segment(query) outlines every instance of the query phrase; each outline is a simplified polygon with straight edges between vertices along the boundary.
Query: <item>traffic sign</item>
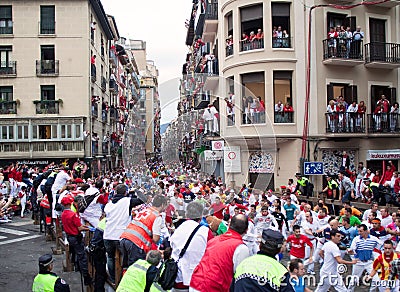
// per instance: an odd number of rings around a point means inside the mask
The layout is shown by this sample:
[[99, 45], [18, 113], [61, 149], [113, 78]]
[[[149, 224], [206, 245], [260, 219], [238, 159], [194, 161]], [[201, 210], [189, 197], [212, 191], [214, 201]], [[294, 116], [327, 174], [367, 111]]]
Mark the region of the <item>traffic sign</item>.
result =
[[323, 162], [304, 162], [304, 175], [323, 175], [324, 173], [324, 171]]

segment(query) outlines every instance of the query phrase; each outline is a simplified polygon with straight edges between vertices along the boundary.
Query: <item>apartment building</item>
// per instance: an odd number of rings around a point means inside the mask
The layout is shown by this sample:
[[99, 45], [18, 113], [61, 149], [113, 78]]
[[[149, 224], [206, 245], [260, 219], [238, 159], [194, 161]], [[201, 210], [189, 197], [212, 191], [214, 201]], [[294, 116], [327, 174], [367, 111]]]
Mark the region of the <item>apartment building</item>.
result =
[[57, 163], [63, 162], [72, 166], [77, 161], [84, 162], [90, 171], [97, 173], [106, 171], [118, 165], [122, 155], [119, 141], [124, 120], [119, 117], [126, 111], [120, 102], [128, 99], [133, 89], [128, 86], [132, 76], [126, 77], [134, 70], [130, 58], [123, 52], [117, 52], [114, 42], [120, 38], [115, 20], [112, 16], [107, 16], [100, 1], [85, 0], [73, 1], [9, 1], [0, 2], [0, 54], [1, 58], [0, 75], [0, 117], [1, 131], [0, 138], [1, 164], [18, 161], [31, 165], [45, 165], [53, 160]]
[[[382, 169], [383, 158], [391, 159], [398, 165], [399, 153], [397, 144], [400, 136], [399, 114], [377, 110], [377, 104], [383, 94], [390, 103], [389, 109], [397, 102], [396, 91], [400, 82], [400, 8], [397, 1], [383, 1], [377, 4], [365, 0], [363, 5], [352, 7], [345, 5], [360, 3], [356, 1], [302, 1], [211, 0], [199, 3], [194, 2], [188, 27], [186, 43], [191, 46], [184, 68], [183, 80], [186, 84], [189, 76], [199, 76], [191, 78], [205, 95], [191, 89], [182, 92], [181, 104], [189, 103], [183, 111], [192, 106], [197, 109], [196, 99], [202, 96], [219, 97], [220, 136], [208, 140], [223, 140], [226, 146], [240, 147], [239, 168], [231, 169], [224, 167], [225, 182], [235, 184], [250, 182], [258, 188], [276, 188], [287, 183], [288, 178], [293, 178], [295, 172], [303, 171], [303, 160], [324, 162], [325, 172], [337, 172], [340, 166], [343, 150], [349, 154], [352, 167], [360, 161], [374, 169]], [[219, 78], [212, 74], [194, 75], [204, 52], [213, 55], [218, 64]], [[355, 114], [342, 109], [329, 113], [327, 107], [330, 100], [334, 100], [334, 106], [339, 106], [343, 103], [360, 105], [361, 100], [366, 106], [366, 111]], [[328, 32], [339, 25], [357, 36], [343, 42], [338, 35], [332, 40], [328, 39]], [[224, 99], [229, 91], [234, 93], [234, 119]], [[310, 176], [318, 186], [322, 182], [322, 176]], [[306, 104], [307, 83], [310, 82], [310, 99]], [[307, 58], [310, 54], [310, 78], [307, 77]], [[308, 28], [310, 24], [311, 43], [308, 48]], [[218, 162], [222, 167], [227, 163], [223, 159]], [[308, 131], [303, 130], [308, 122]], [[284, 104], [288, 104], [287, 109], [283, 110]], [[341, 95], [342, 101], [336, 100]]]
[[160, 123], [161, 115], [160, 100], [158, 90], [158, 79], [159, 73], [154, 61], [147, 59], [146, 42], [141, 40], [127, 40], [126, 45], [127, 49], [130, 51], [137, 61], [140, 78], [140, 84], [139, 105], [138, 107], [142, 122], [141, 127], [142, 127], [146, 138], [145, 149], [146, 157], [152, 157], [159, 156], [161, 152], [161, 146]]

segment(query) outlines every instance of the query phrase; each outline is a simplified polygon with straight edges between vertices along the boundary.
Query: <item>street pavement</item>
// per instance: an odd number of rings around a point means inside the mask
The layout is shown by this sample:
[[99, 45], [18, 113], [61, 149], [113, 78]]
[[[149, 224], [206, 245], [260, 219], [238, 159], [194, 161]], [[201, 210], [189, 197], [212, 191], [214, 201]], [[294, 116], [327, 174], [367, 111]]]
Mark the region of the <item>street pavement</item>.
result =
[[[38, 271], [38, 258], [42, 255], [48, 253], [52, 254], [52, 247], [55, 247], [55, 242], [46, 242], [44, 234], [39, 232], [39, 226], [34, 225], [28, 214], [28, 217], [24, 218], [15, 217], [12, 223], [0, 224], [0, 263], [0, 291], [4, 292], [25, 291], [31, 291], [32, 283]], [[64, 255], [53, 255], [54, 259], [54, 272], [69, 283], [72, 291], [81, 291], [81, 281], [79, 272], [63, 272], [62, 263]], [[319, 264], [316, 264], [315, 270], [316, 272], [316, 284], [319, 279]], [[366, 286], [356, 287], [355, 291], [366, 291]], [[286, 265], [288, 258], [285, 256], [282, 263]], [[106, 291], [113, 291], [110, 287]], [[315, 286], [310, 288], [315, 291]], [[332, 287], [330, 291], [335, 291]], [[352, 267], [348, 267], [350, 271]]]

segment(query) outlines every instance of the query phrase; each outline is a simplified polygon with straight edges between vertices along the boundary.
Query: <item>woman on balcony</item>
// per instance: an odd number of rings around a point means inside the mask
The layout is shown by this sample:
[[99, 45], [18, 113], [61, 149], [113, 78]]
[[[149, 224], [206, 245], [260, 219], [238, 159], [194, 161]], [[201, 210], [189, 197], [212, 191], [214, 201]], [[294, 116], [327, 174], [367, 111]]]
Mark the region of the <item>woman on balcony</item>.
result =
[[284, 113], [284, 121], [287, 123], [293, 123], [293, 113], [294, 111], [292, 106], [287, 102], [284, 107], [283, 109]]
[[241, 43], [241, 45], [242, 51], [246, 51], [249, 50], [249, 38], [246, 33], [242, 33], [242, 37], [240, 41]]
[[395, 102], [391, 108], [389, 117], [390, 119], [390, 129], [393, 134], [396, 131], [398, 119], [399, 113], [399, 103], [397, 102]]
[[328, 125], [329, 125], [330, 132], [335, 133], [336, 129], [337, 120], [338, 118], [338, 114], [337, 116], [338, 108], [336, 104], [335, 106], [335, 102], [332, 98], [332, 100], [330, 100], [328, 105], [327, 108]]
[[363, 132], [364, 132], [364, 117], [366, 112], [366, 108], [365, 103], [364, 101], [360, 101], [358, 105], [357, 114], [356, 126], [358, 131]]
[[327, 36], [328, 42], [328, 56], [329, 58], [334, 57], [336, 57], [336, 51], [337, 43], [336, 39], [338, 38], [338, 33], [335, 29], [334, 27], [330, 27], [330, 31], [329, 31]]

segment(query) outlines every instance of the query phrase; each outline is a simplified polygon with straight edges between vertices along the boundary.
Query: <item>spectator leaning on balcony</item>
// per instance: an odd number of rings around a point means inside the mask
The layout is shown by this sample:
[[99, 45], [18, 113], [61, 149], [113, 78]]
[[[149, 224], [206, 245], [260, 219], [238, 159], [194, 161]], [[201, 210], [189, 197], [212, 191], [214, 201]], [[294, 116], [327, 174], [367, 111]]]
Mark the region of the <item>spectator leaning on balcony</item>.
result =
[[289, 48], [290, 46], [289, 38], [289, 34], [288, 34], [287, 30], [283, 30], [282, 35], [282, 46], [285, 48]]
[[274, 109], [275, 115], [275, 119], [274, 119], [276, 123], [279, 123], [283, 121], [283, 117], [284, 107], [281, 101], [278, 101], [277, 105], [276, 103]]
[[336, 31], [334, 27], [330, 27], [330, 31], [329, 31], [327, 36], [328, 42], [328, 57], [335, 57], [336, 55], [336, 47], [337, 45], [336, 40], [338, 36], [338, 32]]
[[347, 108], [347, 121], [348, 131], [351, 132], [355, 132], [355, 128], [354, 130], [355, 125], [356, 117], [358, 110], [358, 106], [356, 101], [353, 101], [351, 105]]
[[[387, 114], [389, 113], [390, 107], [390, 102], [389, 102], [384, 94], [383, 95], [382, 93], [381, 98], [377, 103], [378, 107], [380, 105], [382, 107], [382, 111], [381, 120], [383, 123], [387, 123]], [[385, 124], [384, 126], [386, 126]]]
[[356, 57], [360, 57], [362, 53], [362, 48], [361, 43], [364, 37], [364, 32], [361, 31], [361, 27], [359, 26], [357, 26], [356, 31], [353, 32], [354, 51], [354, 56]]
[[382, 124], [384, 112], [383, 106], [382, 105], [378, 105], [375, 109], [373, 113], [373, 116], [375, 124], [375, 130], [378, 131], [382, 131]]
[[390, 121], [390, 128], [391, 132], [395, 132], [397, 127], [398, 118], [399, 112], [399, 103], [397, 102], [395, 102], [391, 108], [390, 113], [390, 117], [389, 115]]

